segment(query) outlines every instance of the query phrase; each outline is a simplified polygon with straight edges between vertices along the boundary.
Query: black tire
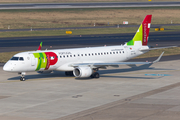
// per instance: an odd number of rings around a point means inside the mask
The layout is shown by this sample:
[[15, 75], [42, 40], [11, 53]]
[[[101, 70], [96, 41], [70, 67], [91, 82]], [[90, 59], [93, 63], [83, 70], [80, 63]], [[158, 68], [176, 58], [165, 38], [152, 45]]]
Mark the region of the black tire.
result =
[[90, 77], [90, 78], [94, 78], [94, 74], [93, 73]]
[[99, 73], [95, 72], [97, 73], [94, 73], [94, 78], [99, 78], [100, 77]]
[[93, 73], [90, 77], [93, 78], [99, 78], [100, 76], [98, 72]]
[[21, 76], [20, 81], [25, 81], [25, 79], [26, 78], [22, 77]]

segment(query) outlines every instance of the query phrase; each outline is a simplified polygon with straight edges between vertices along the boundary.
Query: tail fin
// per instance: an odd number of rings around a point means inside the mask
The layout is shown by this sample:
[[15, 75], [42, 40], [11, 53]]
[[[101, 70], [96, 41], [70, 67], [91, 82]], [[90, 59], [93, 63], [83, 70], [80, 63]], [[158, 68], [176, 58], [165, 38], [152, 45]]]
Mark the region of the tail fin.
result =
[[149, 33], [151, 21], [152, 15], [147, 15], [140, 26], [133, 39], [127, 43], [126, 44], [126, 45], [131, 46], [133, 46], [137, 44], [137, 45], [146, 46], [148, 42]]
[[38, 49], [36, 50], [41, 50], [42, 46], [42, 43], [44, 42], [41, 42]]

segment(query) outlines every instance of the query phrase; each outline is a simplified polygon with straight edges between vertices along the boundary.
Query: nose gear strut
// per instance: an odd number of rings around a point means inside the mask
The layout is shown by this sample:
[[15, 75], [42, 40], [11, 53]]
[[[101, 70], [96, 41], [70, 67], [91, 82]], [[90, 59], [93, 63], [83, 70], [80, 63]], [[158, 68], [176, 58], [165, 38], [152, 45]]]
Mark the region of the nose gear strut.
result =
[[21, 74], [20, 81], [25, 81], [26, 79], [25, 78], [25, 74], [27, 73], [23, 72], [21, 72], [17, 74]]

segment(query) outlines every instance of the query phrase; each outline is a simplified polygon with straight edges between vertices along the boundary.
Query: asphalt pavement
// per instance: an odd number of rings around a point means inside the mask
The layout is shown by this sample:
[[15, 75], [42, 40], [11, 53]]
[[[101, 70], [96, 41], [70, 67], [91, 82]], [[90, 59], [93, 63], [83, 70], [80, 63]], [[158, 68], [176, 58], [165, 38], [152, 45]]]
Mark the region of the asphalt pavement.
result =
[[[57, 36], [37, 37], [22, 37], [4, 38], [0, 38], [0, 52], [6, 52], [19, 51], [32, 50], [36, 50], [41, 42], [43, 42], [43, 46], [42, 49], [60, 49], [69, 48], [88, 47], [98, 46], [111, 45], [118, 45], [123, 44], [126, 42], [130, 41], [133, 37], [135, 33], [126, 33], [121, 34], [112, 34], [92, 35], [83, 35], [81, 36], [77, 35], [61, 36]], [[180, 31], [175, 31], [177, 32], [151, 32], [149, 35], [149, 40], [148, 45], [156, 47], [157, 46], [175, 46], [173, 45], [179, 46], [180, 44]]]
[[64, 8], [110, 8], [123, 7], [121, 8], [128, 7], [165, 7], [180, 6], [180, 2], [91, 2], [87, 3], [28, 3], [12, 4], [0, 4], [0, 9], [47, 9]]

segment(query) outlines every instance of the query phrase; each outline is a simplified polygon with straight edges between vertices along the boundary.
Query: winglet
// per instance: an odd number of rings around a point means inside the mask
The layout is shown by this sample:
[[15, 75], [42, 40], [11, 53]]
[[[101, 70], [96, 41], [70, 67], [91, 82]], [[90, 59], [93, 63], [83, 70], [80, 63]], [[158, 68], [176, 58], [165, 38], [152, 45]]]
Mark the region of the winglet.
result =
[[38, 49], [36, 50], [41, 50], [42, 46], [42, 43], [44, 42], [41, 42]]
[[159, 62], [159, 61], [163, 55], [164, 53], [163, 51], [162, 54], [154, 61], [152, 62], [154, 63]]

